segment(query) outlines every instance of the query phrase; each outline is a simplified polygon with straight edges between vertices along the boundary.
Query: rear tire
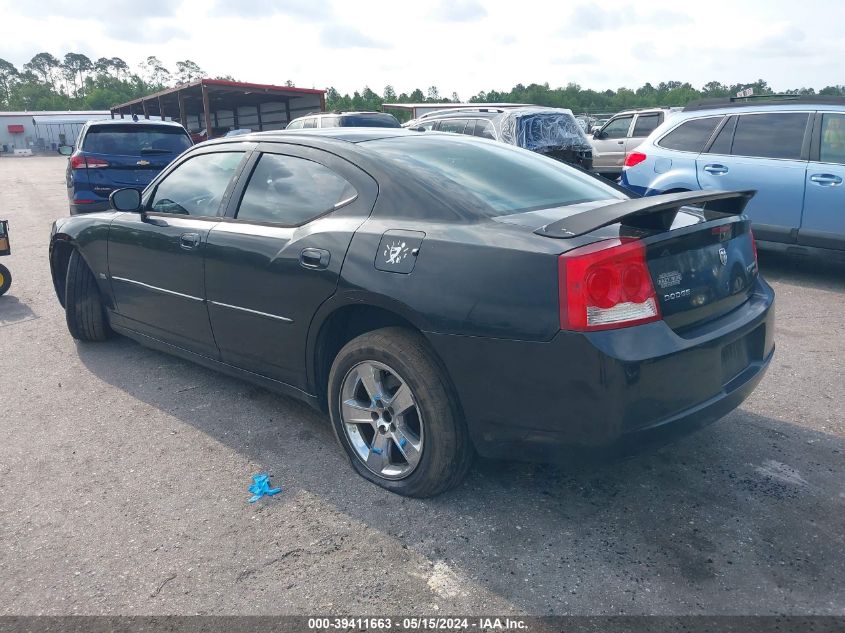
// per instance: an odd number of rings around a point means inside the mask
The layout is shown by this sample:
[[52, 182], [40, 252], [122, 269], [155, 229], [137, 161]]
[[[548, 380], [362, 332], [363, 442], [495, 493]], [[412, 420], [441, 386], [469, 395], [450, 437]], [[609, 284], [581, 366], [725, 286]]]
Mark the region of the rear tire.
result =
[[[434, 496], [454, 487], [464, 479], [471, 465], [474, 453], [464, 421], [447, 377], [421, 335], [402, 327], [388, 327], [364, 334], [352, 340], [340, 350], [334, 361], [329, 375], [328, 394], [331, 419], [337, 438], [347, 454], [354, 469], [366, 479], [397, 494], [413, 497]], [[357, 375], [376, 368], [377, 394], [371, 394], [365, 381]], [[404, 388], [406, 408], [402, 407], [395, 395]], [[379, 449], [374, 461], [369, 460], [378, 444]], [[349, 422], [354, 413], [359, 421]], [[354, 400], [352, 409], [347, 405]]]
[[0, 296], [4, 295], [9, 289], [11, 285], [12, 281], [12, 276], [8, 268], [0, 264]]
[[83, 341], [103, 341], [109, 338], [112, 333], [107, 321], [104, 308], [97, 284], [92, 272], [78, 251], [74, 250], [71, 254], [68, 265], [65, 292], [65, 306], [67, 327], [70, 333], [75, 339]]

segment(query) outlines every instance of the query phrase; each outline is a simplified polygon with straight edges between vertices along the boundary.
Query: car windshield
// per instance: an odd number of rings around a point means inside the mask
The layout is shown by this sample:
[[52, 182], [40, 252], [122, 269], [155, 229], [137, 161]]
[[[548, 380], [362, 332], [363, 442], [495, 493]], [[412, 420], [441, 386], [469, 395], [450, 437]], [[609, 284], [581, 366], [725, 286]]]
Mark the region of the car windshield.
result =
[[590, 150], [591, 146], [581, 127], [570, 112], [550, 111], [539, 111], [523, 113], [519, 111], [507, 112], [501, 117], [502, 141], [530, 150], [539, 151], [555, 149]]
[[115, 155], [140, 156], [151, 154], [178, 154], [191, 146], [191, 142], [185, 131], [178, 127], [126, 124], [128, 125], [103, 125], [90, 127], [84, 139], [82, 149], [87, 152]]
[[398, 128], [400, 127], [398, 120], [392, 115], [385, 113], [383, 114], [353, 115], [343, 115], [341, 118], [341, 125], [344, 127], [375, 127]]
[[499, 143], [458, 136], [433, 134], [429, 132], [425, 135], [389, 138], [365, 142], [360, 145], [378, 153], [381, 157], [449, 190], [459, 199], [471, 194], [473, 209], [491, 217], [526, 211], [570, 205], [588, 201], [610, 199], [626, 199], [625, 195], [595, 177], [541, 155]]

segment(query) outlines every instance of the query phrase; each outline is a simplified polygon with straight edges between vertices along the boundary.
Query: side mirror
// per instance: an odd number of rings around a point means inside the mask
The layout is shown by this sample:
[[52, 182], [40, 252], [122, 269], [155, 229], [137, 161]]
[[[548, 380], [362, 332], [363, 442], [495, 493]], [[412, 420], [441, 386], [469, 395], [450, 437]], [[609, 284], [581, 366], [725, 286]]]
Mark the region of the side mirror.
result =
[[598, 130], [594, 133], [593, 137], [594, 139], [599, 140], [606, 138], [606, 135], [603, 130]]
[[58, 153], [64, 156], [69, 156], [74, 152], [74, 147], [70, 145], [62, 145], [58, 147]]
[[141, 203], [141, 191], [131, 188], [124, 188], [113, 191], [109, 196], [109, 200], [111, 208], [118, 211], [133, 212], [140, 211]]

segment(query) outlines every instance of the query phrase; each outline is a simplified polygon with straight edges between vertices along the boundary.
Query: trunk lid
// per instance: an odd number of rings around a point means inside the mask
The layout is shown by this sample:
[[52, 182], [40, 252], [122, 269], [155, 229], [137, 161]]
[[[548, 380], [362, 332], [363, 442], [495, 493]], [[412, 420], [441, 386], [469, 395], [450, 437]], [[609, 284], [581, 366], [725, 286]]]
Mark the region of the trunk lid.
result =
[[555, 238], [578, 247], [590, 242], [611, 239], [625, 241], [638, 240], [644, 245], [646, 263], [655, 291], [663, 320], [676, 331], [719, 317], [744, 303], [752, 294], [758, 269], [749, 220], [741, 214], [754, 192], [717, 192], [688, 192], [619, 201], [590, 202], [559, 209], [533, 212], [498, 219], [509, 223], [522, 224], [546, 220], [557, 214], [559, 218], [535, 230], [536, 234]]

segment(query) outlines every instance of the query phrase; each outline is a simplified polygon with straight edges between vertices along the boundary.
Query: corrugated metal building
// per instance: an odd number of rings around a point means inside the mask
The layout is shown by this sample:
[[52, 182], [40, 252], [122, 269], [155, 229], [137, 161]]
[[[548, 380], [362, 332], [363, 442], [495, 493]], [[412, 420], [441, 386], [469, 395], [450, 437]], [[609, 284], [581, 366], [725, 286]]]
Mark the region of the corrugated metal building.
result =
[[34, 152], [55, 152], [60, 144], [74, 144], [82, 125], [89, 120], [111, 118], [110, 111], [30, 111], [28, 112], [0, 112], [0, 149], [5, 153], [11, 153], [16, 149], [30, 149]]

